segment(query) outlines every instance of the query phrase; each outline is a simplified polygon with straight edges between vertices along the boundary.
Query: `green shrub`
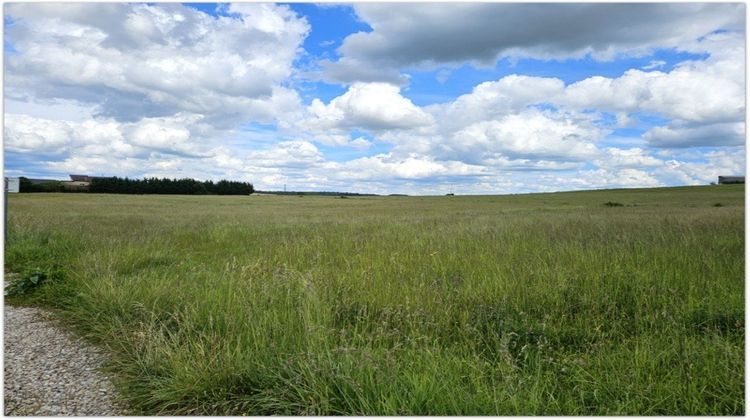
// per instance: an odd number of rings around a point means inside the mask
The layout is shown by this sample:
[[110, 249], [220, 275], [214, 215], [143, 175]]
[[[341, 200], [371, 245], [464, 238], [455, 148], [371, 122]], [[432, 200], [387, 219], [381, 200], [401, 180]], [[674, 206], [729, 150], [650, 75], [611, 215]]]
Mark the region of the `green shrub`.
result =
[[9, 296], [15, 296], [24, 295], [37, 288], [49, 279], [48, 274], [40, 269], [35, 269], [11, 279], [5, 287], [6, 294]]

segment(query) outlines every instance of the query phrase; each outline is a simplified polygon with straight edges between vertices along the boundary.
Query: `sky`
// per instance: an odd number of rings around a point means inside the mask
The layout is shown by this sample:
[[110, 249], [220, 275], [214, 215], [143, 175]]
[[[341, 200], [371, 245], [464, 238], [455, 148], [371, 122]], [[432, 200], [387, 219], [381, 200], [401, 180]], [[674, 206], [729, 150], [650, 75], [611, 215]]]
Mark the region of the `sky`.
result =
[[289, 3], [4, 3], [4, 175], [64, 179], [72, 175], [248, 180], [261, 190], [338, 191], [384, 194], [489, 194], [710, 184], [720, 175], [745, 175], [745, 5], [741, 3], [522, 4], [516, 3]]

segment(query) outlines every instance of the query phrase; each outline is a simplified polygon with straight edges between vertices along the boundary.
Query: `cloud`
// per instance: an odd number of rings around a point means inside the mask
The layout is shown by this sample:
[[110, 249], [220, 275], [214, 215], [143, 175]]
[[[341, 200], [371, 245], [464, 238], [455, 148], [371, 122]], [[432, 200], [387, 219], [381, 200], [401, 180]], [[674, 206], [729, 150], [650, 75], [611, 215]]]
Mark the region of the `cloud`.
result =
[[706, 123], [737, 120], [744, 116], [744, 81], [705, 72], [689, 66], [683, 66], [669, 73], [653, 72], [644, 72], [632, 69], [627, 71], [623, 76], [613, 79], [598, 76], [589, 78], [571, 85], [566, 89], [564, 103], [579, 108], [592, 108], [614, 112], [648, 112], [655, 113], [667, 118]]
[[647, 65], [640, 67], [644, 70], [650, 70], [662, 67], [667, 64], [666, 61], [660, 60], [651, 60], [648, 65]]
[[518, 113], [530, 105], [552, 102], [564, 91], [565, 85], [561, 80], [554, 78], [543, 78], [512, 74], [495, 81], [483, 82], [474, 87], [471, 93], [460, 96], [453, 101], [443, 104], [428, 106], [426, 110], [436, 116], [436, 119], [447, 126], [454, 127], [465, 126], [473, 122], [477, 122], [504, 116], [513, 113]]
[[250, 152], [247, 156], [247, 160], [250, 165], [268, 168], [305, 167], [324, 161], [323, 156], [316, 146], [309, 142], [303, 141], [284, 141], [270, 149]]
[[53, 152], [67, 146], [70, 142], [73, 134], [73, 128], [63, 121], [41, 120], [37, 120], [27, 115], [16, 115], [10, 114], [5, 116], [4, 137], [5, 149], [14, 152], [25, 152], [42, 151]]
[[635, 69], [628, 70], [619, 78], [609, 78], [598, 76], [588, 78], [570, 85], [565, 90], [565, 96], [559, 102], [579, 108], [592, 108], [613, 112], [646, 112], [655, 113], [666, 118], [704, 124], [745, 120], [745, 70], [741, 63], [744, 58], [744, 48], [738, 48], [737, 44], [743, 42], [745, 35], [733, 34], [722, 34], [721, 48], [713, 44], [712, 36], [700, 43], [712, 53], [707, 60], [699, 61], [688, 61], [681, 63], [668, 73], [657, 71], [646, 72]]
[[[628, 180], [615, 185], [632, 186], [662, 185], [675, 177], [663, 180], [642, 176], [642, 172], [650, 172], [666, 163], [642, 148], [600, 148], [599, 144], [613, 129], [638, 124], [639, 113], [650, 113], [672, 121], [668, 126], [651, 128], [643, 137], [648, 147], [661, 148], [686, 147], [723, 147], [743, 144], [744, 138], [744, 74], [735, 62], [745, 51], [735, 46], [739, 39], [737, 35], [722, 34], [719, 40], [712, 35], [699, 42], [713, 54], [705, 60], [681, 62], [670, 72], [631, 70], [616, 78], [594, 77], [566, 86], [560, 79], [514, 75], [477, 85], [471, 92], [446, 103], [423, 107], [435, 123], [379, 133], [375, 140], [394, 143], [393, 157], [420, 155], [447, 161], [457, 161], [504, 171], [552, 170], [557, 171], [580, 169], [583, 161], [608, 170], [606, 179], [611, 180], [621, 176]], [[610, 129], [601, 123], [602, 112], [615, 113], [615, 122]]]
[[4, 112], [7, 114], [22, 114], [45, 119], [53, 120], [74, 121], [78, 122], [90, 119], [92, 115], [96, 110], [96, 106], [91, 104], [83, 104], [76, 101], [72, 101], [63, 99], [56, 99], [44, 101], [36, 101], [32, 98], [25, 98], [22, 100], [13, 99], [6, 96], [4, 103]]
[[663, 161], [648, 154], [646, 150], [639, 148], [622, 149], [610, 147], [604, 150], [604, 156], [594, 161], [597, 166], [605, 168], [651, 168], [658, 167], [664, 164]]
[[501, 57], [527, 57], [545, 59], [579, 58], [589, 54], [598, 59], [611, 59], [619, 54], [642, 55], [659, 48], [667, 49], [680, 47], [718, 29], [740, 30], [744, 28], [744, 5], [736, 4], [496, 4], [489, 3], [459, 4], [400, 4], [396, 14], [391, 4], [363, 3], [354, 6], [358, 16], [373, 29], [369, 32], [359, 32], [346, 37], [339, 50], [343, 58], [366, 68], [387, 69], [455, 64], [469, 61], [481, 66], [491, 66]]
[[710, 151], [701, 153], [697, 160], [677, 159], [671, 159], [665, 160], [664, 165], [654, 170], [654, 175], [673, 185], [706, 185], [711, 182], [717, 182], [719, 175], [741, 175], [745, 173], [745, 151], [743, 146]]
[[669, 148], [676, 148], [710, 146], [714, 147], [743, 145], [745, 142], [745, 123], [723, 123], [695, 126], [676, 126], [654, 127], [646, 132], [643, 137], [652, 147]]
[[476, 176], [487, 173], [485, 169], [480, 166], [467, 164], [459, 161], [438, 161], [430, 157], [413, 154], [409, 156], [400, 157], [389, 153], [356, 159], [337, 165], [334, 177], [339, 179], [350, 180], [371, 180], [378, 181], [402, 179], [422, 179], [440, 177], [467, 176]]
[[659, 180], [650, 173], [641, 169], [627, 168], [619, 169], [601, 168], [591, 171], [580, 172], [580, 176], [587, 188], [600, 188], [604, 187], [611, 188], [640, 188], [664, 186], [665, 184]]
[[409, 82], [409, 78], [393, 68], [383, 68], [369, 65], [357, 59], [347, 58], [342, 58], [335, 62], [325, 59], [318, 62], [321, 70], [308, 74], [311, 79], [317, 79], [334, 84], [350, 84], [358, 82], [382, 82], [402, 86]]
[[368, 149], [372, 146], [372, 142], [362, 137], [359, 137], [348, 143], [352, 147], [360, 150], [364, 150]]
[[389, 153], [354, 159], [344, 162], [327, 161], [314, 144], [304, 141], [284, 141], [275, 146], [250, 152], [241, 157], [231, 157], [228, 150], [214, 150], [214, 162], [231, 170], [243, 171], [252, 174], [259, 183], [260, 188], [279, 188], [286, 183], [291, 187], [304, 190], [320, 186], [338, 186], [340, 190], [351, 190], [353, 185], [358, 185], [358, 191], [388, 191], [385, 186], [400, 180], [423, 180], [442, 179], [454, 177], [476, 177], [487, 173], [486, 168], [455, 161], [439, 161], [427, 156], [414, 155], [401, 157]]
[[355, 83], [343, 94], [335, 98], [326, 104], [315, 98], [307, 109], [311, 117], [302, 123], [303, 127], [314, 132], [321, 132], [331, 129], [345, 129], [358, 128], [375, 131], [394, 129], [404, 129], [427, 125], [433, 122], [431, 117], [408, 99], [400, 95], [399, 87], [386, 83]]
[[553, 103], [564, 95], [565, 85], [560, 79], [522, 76], [514, 74], [475, 86], [472, 91], [449, 102], [425, 107], [424, 111], [431, 115], [433, 123], [397, 132], [389, 131], [379, 134], [376, 139], [395, 144], [394, 152], [403, 155], [416, 153], [446, 160], [456, 160], [472, 164], [495, 166], [510, 170], [558, 169], [575, 167], [576, 163], [596, 156], [598, 152], [596, 143], [609, 132], [595, 125], [596, 114], [560, 109]]
[[197, 145], [191, 141], [191, 132], [187, 127], [199, 121], [203, 117], [199, 115], [192, 115], [179, 114], [168, 118], [145, 118], [137, 123], [123, 125], [122, 129], [124, 133], [123, 136], [134, 146], [150, 150], [158, 151], [163, 153], [184, 154], [192, 154], [196, 153]]
[[93, 121], [73, 122], [36, 118], [28, 115], [6, 114], [4, 131], [5, 149], [13, 152], [55, 154], [67, 154], [72, 148], [87, 147], [93, 147], [97, 145], [107, 146], [110, 151], [119, 150], [126, 153], [131, 150], [123, 142], [123, 138], [119, 124], [113, 121]]
[[473, 124], [457, 132], [447, 146], [463, 159], [480, 162], [487, 159], [499, 156], [515, 159], [569, 160], [578, 161], [590, 158], [598, 154], [594, 142], [604, 134], [591, 124], [587, 126], [578, 121], [560, 114], [546, 114], [539, 111], [528, 111], [523, 113], [509, 115], [496, 120], [484, 121]]
[[[92, 118], [79, 122], [46, 119], [20, 114], [5, 114], [5, 149], [14, 152], [52, 154], [93, 158], [102, 158], [113, 161], [124, 157], [145, 158], [152, 154], [195, 157], [205, 156], [211, 134], [201, 122], [202, 116], [182, 113], [166, 118], [145, 118], [134, 123], [121, 123], [113, 119]], [[205, 145], [195, 141], [196, 138], [203, 138]]]
[[[289, 76], [300, 46], [310, 28], [305, 19], [299, 18], [288, 7], [265, 4], [229, 5], [230, 16], [213, 17], [182, 5], [172, 4], [76, 4], [9, 4], [5, 11], [14, 24], [6, 28], [6, 42], [10, 42], [18, 53], [6, 57], [6, 85], [11, 93], [21, 90], [39, 97], [57, 97], [100, 105], [98, 115], [110, 116], [120, 121], [133, 121], [143, 117], [163, 116], [176, 112], [214, 113], [216, 118], [269, 120], [280, 106], [295, 106], [296, 93], [280, 85]], [[162, 116], [150, 113], [156, 109], [164, 110]]]

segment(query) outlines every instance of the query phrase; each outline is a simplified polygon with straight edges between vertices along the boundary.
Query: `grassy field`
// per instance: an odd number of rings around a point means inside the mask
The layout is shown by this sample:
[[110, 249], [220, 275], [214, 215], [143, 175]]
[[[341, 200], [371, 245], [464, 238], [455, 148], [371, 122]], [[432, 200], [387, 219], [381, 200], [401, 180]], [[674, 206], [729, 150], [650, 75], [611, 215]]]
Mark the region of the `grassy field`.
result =
[[48, 274], [49, 280], [29, 293], [6, 301], [55, 307], [70, 326], [110, 350], [119, 390], [135, 411], [150, 414], [339, 414], [590, 415], [744, 414], [744, 185], [500, 196], [413, 197], [141, 196], [38, 194], [11, 195], [5, 272]]

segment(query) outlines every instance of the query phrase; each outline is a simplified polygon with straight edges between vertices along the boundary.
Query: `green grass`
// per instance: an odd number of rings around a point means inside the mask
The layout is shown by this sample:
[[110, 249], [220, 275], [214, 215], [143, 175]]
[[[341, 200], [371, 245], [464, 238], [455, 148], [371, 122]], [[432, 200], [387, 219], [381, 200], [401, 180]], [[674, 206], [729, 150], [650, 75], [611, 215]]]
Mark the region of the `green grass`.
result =
[[412, 197], [316, 197], [276, 196], [220, 197], [33, 194], [11, 195], [5, 272], [44, 271], [52, 278], [29, 294], [10, 302], [56, 307], [67, 324], [111, 352], [117, 388], [136, 412], [145, 414], [584, 415], [744, 415], [744, 185], [501, 196]]

